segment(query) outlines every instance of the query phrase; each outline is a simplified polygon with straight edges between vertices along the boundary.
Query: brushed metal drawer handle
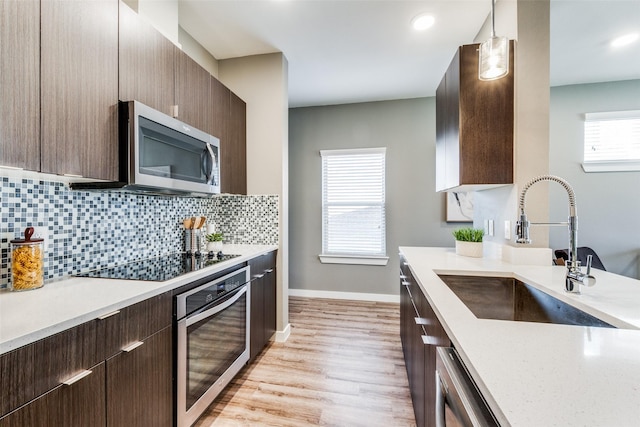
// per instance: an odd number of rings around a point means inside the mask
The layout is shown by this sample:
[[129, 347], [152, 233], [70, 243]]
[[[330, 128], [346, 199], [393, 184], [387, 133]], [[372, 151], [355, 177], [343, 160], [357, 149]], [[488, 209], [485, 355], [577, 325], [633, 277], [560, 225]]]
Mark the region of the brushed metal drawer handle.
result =
[[267, 273], [272, 273], [273, 271], [273, 269], [268, 269], [263, 272]]
[[400, 274], [400, 279], [403, 280], [407, 278], [407, 276], [403, 274]]
[[92, 374], [92, 370], [84, 370], [76, 375], [62, 382], [63, 385], [69, 386], [77, 382], [83, 378], [91, 374]]
[[264, 277], [265, 275], [265, 273], [261, 274], [258, 274], [253, 276], [255, 280], [256, 279], [260, 279]]
[[435, 337], [434, 337], [427, 335], [422, 335], [421, 337], [424, 345], [440, 345], [439, 342], [439, 340]]
[[144, 344], [144, 342], [142, 341], [138, 341], [136, 342], [135, 342], [126, 347], [122, 348], [122, 351], [127, 352], [127, 353], [130, 352]]
[[408, 286], [406, 287], [410, 286], [410, 282], [406, 281], [403, 280], [401, 283], [403, 286]]
[[99, 320], [103, 320], [110, 317], [120, 313], [120, 310], [115, 310], [115, 311], [108, 313], [98, 317]]
[[409, 263], [407, 262], [403, 262], [404, 267], [405, 266], [409, 266]]
[[430, 323], [429, 319], [428, 319], [421, 317], [414, 317], [414, 322], [415, 320], [416, 325], [429, 325]]

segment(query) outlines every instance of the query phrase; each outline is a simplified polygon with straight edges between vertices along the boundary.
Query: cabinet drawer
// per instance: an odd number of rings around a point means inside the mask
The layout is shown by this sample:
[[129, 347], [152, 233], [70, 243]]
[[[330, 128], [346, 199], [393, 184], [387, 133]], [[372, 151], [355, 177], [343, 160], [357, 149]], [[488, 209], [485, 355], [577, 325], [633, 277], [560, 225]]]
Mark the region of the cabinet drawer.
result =
[[124, 348], [137, 341], [141, 341], [172, 323], [172, 299], [170, 291], [162, 294], [122, 309], [98, 320], [98, 336], [101, 336], [99, 351], [102, 361], [118, 353]]
[[0, 356], [0, 417], [59, 385], [66, 380], [98, 363], [99, 359], [97, 352], [97, 321], [91, 321], [6, 353]]
[[104, 361], [98, 365], [91, 368], [91, 372], [87, 375], [68, 385], [60, 385], [51, 391], [43, 395], [17, 410], [0, 419], [0, 427], [31, 427], [54, 426], [92, 427], [105, 425], [106, 420], [104, 379], [105, 371]]

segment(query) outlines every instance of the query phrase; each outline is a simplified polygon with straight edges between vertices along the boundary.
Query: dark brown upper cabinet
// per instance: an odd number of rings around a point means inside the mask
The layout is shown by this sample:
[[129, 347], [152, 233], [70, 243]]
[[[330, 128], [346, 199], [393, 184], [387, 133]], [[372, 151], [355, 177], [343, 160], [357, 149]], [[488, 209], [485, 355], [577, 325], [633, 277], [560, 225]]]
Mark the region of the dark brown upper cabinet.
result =
[[0, 2], [0, 160], [0, 166], [16, 167], [36, 171], [40, 170], [40, 111], [39, 104], [40, 80], [40, 0], [4, 1]]
[[117, 113], [118, 91], [118, 0], [84, 1], [63, 0], [59, 1], [42, 1], [41, 6], [41, 144], [42, 153], [41, 170], [47, 173], [75, 175], [91, 178], [117, 180]]
[[230, 94], [230, 116], [227, 139], [223, 150], [221, 147], [222, 165], [223, 168], [230, 168], [229, 174], [232, 175], [227, 179], [230, 181], [226, 187], [222, 180], [222, 193], [247, 194], [246, 145], [246, 103], [240, 98], [232, 92]]
[[175, 102], [178, 107], [178, 112], [177, 119], [209, 134], [213, 134], [213, 128], [212, 105], [210, 101], [210, 84], [211, 76], [208, 71], [203, 68], [181, 50], [177, 49], [176, 54], [176, 70], [175, 77], [176, 93]]
[[494, 81], [480, 81], [478, 77], [478, 44], [460, 46], [436, 91], [436, 191], [444, 191], [457, 189], [463, 191], [474, 191], [513, 183], [514, 123], [514, 42], [510, 41], [510, 68], [507, 76]]
[[[221, 141], [226, 138], [228, 124], [230, 115], [229, 114], [230, 90], [214, 77], [210, 75], [210, 98], [212, 117], [212, 135], [218, 137]], [[222, 174], [223, 180], [225, 175]]]
[[211, 98], [213, 117], [212, 134], [220, 139], [221, 159], [221, 192], [233, 194], [247, 194], [246, 165], [246, 103], [215, 78], [211, 76]]
[[175, 59], [178, 49], [149, 23], [140, 18], [138, 14], [126, 5], [120, 1], [119, 54], [119, 99], [125, 101], [136, 100], [150, 107], [169, 115], [173, 115], [172, 107], [175, 103]]

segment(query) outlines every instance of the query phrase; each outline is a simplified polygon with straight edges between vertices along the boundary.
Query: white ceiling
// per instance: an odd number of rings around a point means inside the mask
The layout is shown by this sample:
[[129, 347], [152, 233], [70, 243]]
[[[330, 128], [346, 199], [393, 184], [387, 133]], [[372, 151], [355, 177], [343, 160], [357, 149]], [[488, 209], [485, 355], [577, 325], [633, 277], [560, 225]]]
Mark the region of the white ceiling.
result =
[[[283, 52], [289, 63], [289, 101], [291, 107], [333, 104], [432, 96], [458, 45], [472, 43], [489, 14], [491, 0], [179, 0], [180, 25], [196, 39], [218, 60], [266, 53]], [[551, 0], [551, 81], [554, 85], [640, 78], [640, 42], [614, 53], [607, 44], [614, 37], [628, 31], [640, 32], [640, 0]], [[410, 26], [411, 19], [424, 11], [436, 17], [435, 26], [424, 32], [416, 32]]]

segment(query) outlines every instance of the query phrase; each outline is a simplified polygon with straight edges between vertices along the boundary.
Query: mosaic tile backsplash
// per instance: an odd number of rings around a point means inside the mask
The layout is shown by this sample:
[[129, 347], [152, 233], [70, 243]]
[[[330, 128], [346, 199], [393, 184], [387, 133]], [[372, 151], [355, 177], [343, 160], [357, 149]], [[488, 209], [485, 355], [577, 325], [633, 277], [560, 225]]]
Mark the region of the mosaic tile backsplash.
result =
[[8, 177], [0, 177], [0, 204], [1, 208], [0, 231], [0, 288], [6, 287], [10, 277], [10, 240], [22, 237], [25, 227], [32, 226], [46, 234], [45, 247], [45, 280], [66, 276], [104, 267], [112, 267], [132, 260], [184, 251], [182, 219], [193, 216], [205, 216], [216, 224], [217, 231], [223, 233], [225, 243], [252, 244], [278, 244], [278, 195], [252, 196], [222, 195], [207, 199], [201, 198], [159, 196], [114, 192], [89, 192], [70, 190], [66, 184], [60, 182]]

